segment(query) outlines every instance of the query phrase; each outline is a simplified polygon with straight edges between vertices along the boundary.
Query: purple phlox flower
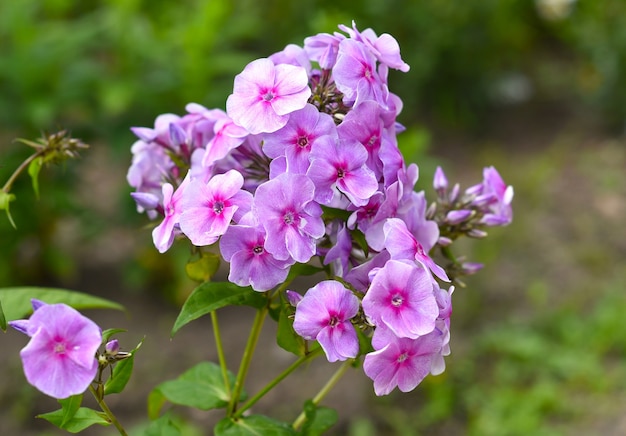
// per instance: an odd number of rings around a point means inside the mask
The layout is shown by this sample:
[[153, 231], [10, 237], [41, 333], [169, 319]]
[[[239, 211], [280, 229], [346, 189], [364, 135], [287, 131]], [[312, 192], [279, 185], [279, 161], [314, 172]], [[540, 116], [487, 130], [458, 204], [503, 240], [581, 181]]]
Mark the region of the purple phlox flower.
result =
[[306, 340], [317, 340], [324, 351], [329, 362], [353, 358], [358, 355], [359, 347], [356, 331], [350, 321], [359, 311], [359, 299], [340, 283], [332, 280], [327, 280], [319, 283], [308, 291], [297, 305], [293, 327], [296, 332]]
[[308, 77], [310, 75], [312, 67], [307, 52], [301, 47], [294, 44], [288, 44], [283, 50], [268, 57], [275, 65], [282, 64], [287, 64], [305, 68]]
[[353, 286], [358, 291], [365, 294], [371, 283], [370, 277], [374, 277], [373, 271], [377, 271], [385, 265], [390, 258], [389, 253], [384, 249], [365, 262], [351, 269], [345, 276], [345, 280]]
[[330, 115], [318, 111], [316, 107], [307, 103], [304, 108], [291, 114], [287, 123], [284, 127], [273, 133], [264, 136], [263, 152], [270, 158], [275, 158], [285, 155], [288, 171], [294, 173], [305, 174], [310, 165], [309, 156], [313, 148], [319, 146], [328, 146], [337, 140], [337, 128]]
[[160, 198], [156, 195], [151, 193], [143, 192], [131, 192], [131, 196], [135, 202], [139, 211], [145, 211], [150, 219], [154, 219], [158, 214], [157, 209], [160, 205]]
[[411, 263], [391, 259], [374, 276], [371, 284], [362, 302], [364, 312], [377, 326], [383, 324], [399, 337], [407, 337], [415, 339], [432, 331], [439, 313], [437, 302], [433, 293], [432, 279], [429, 273], [423, 268]]
[[320, 68], [328, 70], [332, 69], [336, 63], [339, 47], [339, 43], [346, 37], [336, 32], [334, 34], [322, 33], [305, 38], [304, 43], [304, 49], [307, 53], [310, 60], [318, 62]]
[[457, 225], [462, 223], [466, 221], [475, 215], [474, 211], [467, 209], [462, 209], [458, 210], [453, 210], [447, 213], [444, 220], [446, 224], [453, 225]]
[[334, 273], [336, 276], [343, 277], [347, 274], [351, 266], [352, 239], [350, 233], [345, 224], [343, 224], [336, 233], [336, 237], [333, 245], [324, 257], [324, 265], [330, 264], [332, 261], [334, 266]]
[[269, 179], [271, 160], [263, 154], [262, 147], [263, 140], [262, 135], [249, 135], [242, 144], [230, 151], [226, 157], [216, 162], [211, 170], [213, 174], [224, 173], [232, 169], [239, 171], [244, 176], [244, 182], [243, 189], [253, 193], [259, 185]]
[[412, 390], [428, 375], [431, 370], [433, 356], [440, 352], [441, 346], [441, 335], [437, 332], [433, 332], [415, 339], [405, 338], [399, 338], [389, 334], [389, 340], [386, 346], [365, 356], [363, 367], [365, 374], [374, 381], [374, 389], [377, 396], [387, 395], [397, 386], [401, 392], [408, 392]]
[[344, 119], [337, 129], [340, 138], [346, 140], [355, 140], [362, 144], [366, 149], [368, 153], [367, 165], [375, 174], [377, 179], [381, 178], [383, 164], [379, 155], [384, 128], [380, 114], [381, 110], [380, 105], [373, 101], [365, 101], [348, 112]]
[[153, 229], [152, 235], [154, 245], [160, 253], [166, 252], [172, 245], [175, 237], [179, 230], [179, 222], [181, 214], [183, 210], [183, 204], [182, 199], [185, 191], [189, 183], [189, 177], [188, 175], [174, 192], [173, 186], [169, 183], [165, 183], [162, 188], [163, 198], [163, 213], [164, 217], [161, 223]]
[[434, 175], [433, 182], [433, 186], [440, 198], [444, 198], [446, 192], [448, 187], [448, 181], [443, 170], [440, 166], [437, 166]]
[[495, 168], [492, 166], [484, 169], [483, 174], [483, 194], [491, 194], [498, 200], [488, 207], [488, 213], [482, 218], [481, 222], [489, 226], [502, 226], [510, 224], [512, 220], [512, 211], [511, 204], [514, 193], [512, 186], [507, 186]]
[[410, 68], [401, 58], [399, 44], [393, 36], [385, 33], [378, 37], [372, 29], [368, 28], [361, 32], [358, 30], [354, 21], [352, 21], [352, 29], [340, 24], [339, 28], [349, 34], [350, 37], [364, 43], [376, 58], [380, 62], [390, 67], [404, 72], [408, 72]]
[[367, 204], [370, 198], [378, 189], [378, 183], [373, 172], [367, 167], [366, 163], [368, 156], [367, 151], [364, 146], [355, 141], [338, 141], [330, 143], [321, 144], [311, 152], [311, 163], [307, 175], [314, 181], [316, 188], [315, 199], [323, 204], [329, 204], [333, 197], [333, 189], [336, 188], [348, 198], [354, 205], [359, 206]]
[[302, 301], [303, 297], [302, 295], [294, 291], [288, 290], [286, 290], [286, 296], [287, 300], [291, 306], [296, 307]]
[[55, 398], [61, 399], [84, 392], [89, 386], [96, 376], [98, 365], [95, 355], [102, 341], [101, 329], [92, 321], [65, 304], [47, 304], [33, 299], [34, 314], [27, 320], [20, 320], [8, 322], [17, 330], [30, 336], [30, 341], [20, 352], [27, 381], [45, 394]]
[[276, 131], [285, 125], [289, 118], [289, 114], [304, 107], [311, 93], [308, 83], [308, 76], [305, 68], [286, 64], [275, 65], [271, 60], [265, 58], [253, 61], [246, 66], [242, 72], [235, 77], [233, 93], [228, 98], [226, 104], [228, 114], [235, 123], [245, 128], [250, 134], [268, 133]]
[[161, 114], [155, 119], [154, 128], [138, 127], [131, 127], [131, 131], [141, 140], [147, 143], [153, 142], [172, 151], [176, 152], [179, 150], [170, 142], [170, 124], [178, 122], [180, 120], [180, 116], [168, 113], [166, 114]]
[[265, 249], [278, 259], [285, 260], [292, 258], [301, 263], [308, 262], [316, 252], [316, 241], [325, 234], [325, 227], [321, 217], [322, 210], [319, 204], [314, 201], [315, 185], [306, 175], [285, 173], [260, 185], [256, 190], [253, 203], [253, 210], [259, 221], [266, 230], [266, 238]]
[[364, 233], [369, 227], [372, 221], [376, 215], [384, 199], [383, 192], [378, 191], [369, 198], [368, 203], [362, 206], [356, 206], [352, 205], [348, 207], [348, 210], [354, 210], [354, 211], [347, 220], [347, 224], [348, 228], [353, 229], [356, 227]]
[[484, 266], [484, 264], [476, 262], [462, 262], [461, 266], [463, 273], [467, 275], [471, 275], [476, 273], [481, 270]]
[[372, 54], [363, 43], [350, 39], [340, 41], [337, 61], [333, 69], [333, 74], [337, 88], [344, 94], [344, 103], [356, 106], [362, 101], [371, 100], [375, 101], [386, 107], [382, 83], [376, 68], [376, 60]]
[[385, 134], [384, 139], [381, 144], [381, 148], [378, 156], [383, 164], [383, 171], [384, 185], [385, 187], [389, 186], [397, 181], [399, 172], [403, 171], [404, 165], [404, 159], [397, 145], [395, 136], [392, 136]]
[[213, 176], [207, 183], [197, 180], [192, 180], [185, 190], [182, 202], [183, 206], [183, 211], [179, 219], [181, 231], [197, 246], [204, 246], [213, 244], [220, 236], [224, 234], [233, 219], [237, 220], [251, 209], [252, 196], [249, 192], [241, 190], [244, 180], [242, 175], [237, 170], [231, 170], [226, 173]]
[[220, 251], [225, 260], [230, 263], [229, 281], [240, 286], [250, 286], [257, 291], [266, 291], [285, 281], [290, 267], [294, 262], [291, 258], [284, 260], [278, 260], [264, 248], [266, 237], [266, 233], [263, 227], [258, 224], [254, 225], [231, 225], [220, 240]]
[[408, 229], [404, 221], [397, 218], [390, 218], [384, 223], [385, 247], [389, 252], [392, 259], [407, 260], [415, 261], [427, 268], [436, 276], [443, 281], [448, 282], [450, 281], [444, 269], [435, 263], [428, 255], [425, 251], [422, 245]]
[[[138, 192], [148, 192], [161, 197], [161, 191], [162, 181], [172, 175], [174, 168], [174, 164], [163, 148], [154, 143], [148, 143], [141, 141], [136, 141], [130, 149], [133, 155], [132, 162], [127, 174], [127, 180], [130, 186], [134, 188]], [[138, 210], [140, 213], [144, 210]]]
[[206, 146], [206, 150], [201, 164], [206, 167], [212, 167], [215, 162], [225, 157], [230, 151], [243, 143], [249, 133], [243, 127], [236, 125], [225, 113], [216, 120], [214, 127], [214, 135]]

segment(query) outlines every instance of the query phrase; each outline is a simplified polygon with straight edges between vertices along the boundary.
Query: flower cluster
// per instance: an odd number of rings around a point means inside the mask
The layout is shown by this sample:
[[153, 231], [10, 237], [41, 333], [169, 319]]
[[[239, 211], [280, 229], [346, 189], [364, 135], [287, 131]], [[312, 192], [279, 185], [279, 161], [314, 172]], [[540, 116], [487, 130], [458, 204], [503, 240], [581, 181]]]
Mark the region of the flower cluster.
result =
[[[226, 100], [226, 112], [189, 103], [186, 116], [167, 114], [158, 117], [153, 128], [133, 128], [139, 139], [132, 147], [133, 160], [127, 176], [139, 211], [160, 222], [152, 233], [155, 246], [161, 252], [167, 251], [177, 237], [187, 238], [194, 246], [218, 245], [222, 257], [230, 264], [229, 282], [259, 291], [269, 291], [285, 281], [292, 265], [314, 261], [323, 266], [329, 277], [301, 295], [290, 291], [288, 298], [296, 307], [293, 328], [304, 339], [318, 341], [330, 362], [364, 356], [364, 372], [374, 381], [375, 394], [386, 395], [396, 387], [405, 392], [413, 389], [428, 373], [437, 374], [444, 370], [443, 356], [448, 354], [452, 286], [440, 287], [451, 281], [446, 271], [430, 257], [438, 243], [452, 241], [459, 226], [479, 232], [481, 227], [508, 223], [512, 190], [506, 188], [494, 169], [485, 169], [485, 181], [462, 197], [449, 192], [442, 171], [435, 182], [440, 202], [447, 207], [445, 218], [439, 221], [440, 209], [427, 208], [425, 193], [414, 191], [419, 171], [415, 164], [406, 165], [397, 145], [397, 135], [405, 129], [396, 120], [403, 103], [387, 86], [389, 68], [407, 72], [410, 67], [402, 60], [397, 41], [387, 33], [379, 36], [370, 29], [359, 31], [353, 22], [352, 27], [338, 26], [343, 33], [319, 34], [305, 39], [303, 47], [291, 45], [269, 57], [252, 61], [235, 77], [233, 93]], [[358, 336], [371, 337], [371, 348], [360, 349]], [[447, 234], [439, 231], [445, 223]]]

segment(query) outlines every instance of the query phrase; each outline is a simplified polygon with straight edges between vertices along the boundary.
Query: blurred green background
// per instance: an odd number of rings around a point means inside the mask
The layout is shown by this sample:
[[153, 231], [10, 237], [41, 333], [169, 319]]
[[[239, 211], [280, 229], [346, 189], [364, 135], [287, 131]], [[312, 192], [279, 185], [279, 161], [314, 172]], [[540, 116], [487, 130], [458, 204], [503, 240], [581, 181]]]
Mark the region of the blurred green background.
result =
[[420, 164], [421, 187], [428, 190], [435, 165], [443, 164], [450, 179], [469, 185], [480, 181], [481, 167], [495, 164], [507, 183], [515, 185], [514, 224], [507, 229], [494, 229], [487, 240], [463, 244], [458, 250], [488, 266], [454, 294], [455, 313], [452, 326], [452, 351], [445, 375], [429, 378], [411, 394], [394, 394], [383, 399], [361, 398], [365, 409], [342, 416], [335, 434], [370, 435], [452, 434], [491, 435], [540, 434], [624, 434], [626, 394], [625, 257], [626, 144], [622, 135], [626, 118], [626, 2], [619, 0], [422, 0], [354, 1], [152, 0], [12, 0], [0, 2], [0, 183], [28, 154], [27, 148], [12, 141], [15, 137], [34, 138], [42, 132], [65, 128], [92, 145], [81, 161], [42, 171], [41, 200], [36, 200], [26, 176], [15, 185], [16, 200], [11, 209], [19, 229], [15, 230], [0, 216], [0, 285], [53, 285], [100, 292], [90, 279], [93, 274], [108, 275], [107, 287], [178, 304], [192, 285], [182, 277], [187, 253], [178, 249], [161, 257], [151, 246], [145, 218], [136, 214], [125, 181], [133, 138], [130, 126], [152, 126], [155, 116], [165, 112], [182, 114], [188, 101], [223, 108], [235, 75], [252, 59], [267, 56], [314, 33], [335, 31], [338, 23], [351, 24], [396, 36], [409, 73], [390, 72], [390, 89], [405, 101], [400, 120], [409, 129], [398, 139], [406, 159]]

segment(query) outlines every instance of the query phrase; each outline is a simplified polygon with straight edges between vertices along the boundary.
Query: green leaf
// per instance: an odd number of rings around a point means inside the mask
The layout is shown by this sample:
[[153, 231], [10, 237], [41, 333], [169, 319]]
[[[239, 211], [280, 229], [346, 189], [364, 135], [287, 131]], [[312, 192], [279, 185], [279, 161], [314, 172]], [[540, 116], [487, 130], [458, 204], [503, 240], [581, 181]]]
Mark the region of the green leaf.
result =
[[10, 202], [16, 199], [14, 194], [7, 193], [3, 191], [0, 191], [0, 210], [6, 210], [7, 216], [13, 228], [16, 229], [16, 226], [10, 213]]
[[106, 381], [104, 388], [104, 395], [115, 394], [123, 391], [131, 376], [133, 369], [135, 352], [141, 347], [143, 340], [130, 352], [130, 356], [116, 363], [111, 378]]
[[36, 198], [39, 199], [39, 189], [38, 176], [42, 167], [43, 163], [43, 159], [40, 157], [35, 159], [29, 164], [28, 169], [28, 173], [32, 179], [32, 183], [33, 189], [35, 193]]
[[102, 414], [90, 408], [80, 407], [71, 419], [63, 424], [64, 416], [65, 415], [62, 409], [48, 413], [36, 416], [46, 420], [60, 428], [72, 433], [77, 433], [95, 424], [105, 426], [111, 425], [110, 423]]
[[149, 419], [153, 420], [159, 418], [160, 411], [163, 406], [167, 400], [163, 394], [158, 387], [152, 390], [148, 396], [148, 415]]
[[278, 322], [277, 333], [277, 344], [282, 348], [298, 356], [303, 356], [306, 351], [304, 339], [296, 333], [293, 327], [293, 322], [289, 317], [293, 312], [288, 304], [282, 304]]
[[324, 272], [324, 269], [307, 264], [295, 263], [291, 268], [287, 278], [285, 282], [290, 282], [297, 277], [302, 276], [310, 276], [315, 274]]
[[301, 431], [298, 433], [304, 436], [320, 436], [336, 423], [338, 419], [338, 414], [334, 409], [318, 406], [315, 405], [312, 400], [307, 400], [304, 406], [304, 410], [306, 418]]
[[207, 282], [199, 286], [193, 291], [184, 304], [178, 316], [172, 329], [171, 336], [174, 336], [177, 331], [189, 322], [220, 308], [231, 305], [246, 305], [254, 307], [258, 309], [264, 306], [267, 302], [266, 296], [253, 290], [249, 287], [241, 287], [228, 282]]
[[186, 264], [185, 269], [188, 277], [197, 282], [208, 282], [218, 270], [220, 263], [220, 256], [216, 253], [202, 252], [199, 259], [191, 261], [191, 260]]
[[37, 299], [45, 302], [49, 304], [64, 303], [78, 310], [87, 309], [109, 309], [124, 310], [123, 306], [117, 303], [98, 297], [74, 291], [51, 288], [29, 287], [12, 287], [10, 288], [0, 288], [0, 300], [3, 306], [7, 320], [11, 320], [22, 319], [32, 312], [31, 298]]
[[110, 338], [114, 335], [118, 333], [122, 333], [128, 331], [125, 329], [107, 329], [102, 332], [102, 336], [103, 340], [102, 339], [103, 344], [106, 344]]
[[166, 414], [151, 422], [150, 424], [142, 434], [145, 436], [178, 436], [182, 434], [180, 430], [171, 419], [169, 415]]
[[364, 254], [366, 258], [369, 254], [369, 246], [366, 240], [365, 236], [363, 232], [357, 229], [350, 231], [350, 234], [352, 238], [359, 246], [364, 253]]
[[69, 398], [58, 400], [62, 407], [61, 411], [63, 412], [61, 423], [59, 426], [62, 428], [73, 418], [79, 409], [81, 404], [82, 404], [83, 394], [77, 395], [67, 397]]
[[295, 430], [288, 424], [262, 415], [252, 415], [234, 420], [228, 417], [220, 420], [214, 429], [214, 436], [291, 436], [296, 434]]
[[[230, 398], [229, 391], [225, 386], [220, 366], [210, 362], [201, 362], [174, 380], [167, 381], [157, 386], [158, 391], [169, 401], [175, 404], [197, 408], [203, 410], [227, 407]], [[229, 380], [232, 388], [234, 384], [234, 376], [229, 372]], [[245, 394], [242, 394], [241, 400], [245, 400]]]
[[326, 221], [336, 219], [346, 222], [352, 213], [353, 212], [342, 209], [334, 208], [326, 206], [322, 206], [323, 214], [323, 219]]
[[8, 324], [2, 307], [2, 303], [0, 300], [0, 328], [5, 332], [6, 332]]

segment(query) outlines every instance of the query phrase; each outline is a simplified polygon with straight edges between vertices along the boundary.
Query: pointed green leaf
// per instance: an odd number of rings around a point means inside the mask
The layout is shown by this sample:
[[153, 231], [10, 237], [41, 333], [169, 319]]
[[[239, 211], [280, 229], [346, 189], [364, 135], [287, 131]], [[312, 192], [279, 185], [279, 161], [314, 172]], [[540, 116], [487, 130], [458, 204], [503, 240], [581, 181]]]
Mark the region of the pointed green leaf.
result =
[[166, 414], [151, 422], [147, 429], [142, 433], [145, 436], [178, 436], [182, 434], [180, 430], [171, 419], [169, 415]]
[[315, 405], [312, 400], [308, 400], [305, 402], [304, 409], [306, 419], [299, 434], [303, 436], [317, 436], [321, 435], [325, 432], [337, 422], [338, 416], [337, 412], [333, 409]]
[[294, 312], [289, 305], [285, 303], [281, 307], [278, 323], [277, 332], [277, 344], [282, 348], [298, 356], [303, 356], [306, 350], [305, 346], [305, 342], [303, 338], [297, 334], [293, 328], [293, 320], [288, 317]]
[[71, 419], [63, 424], [64, 414], [63, 409], [36, 416], [46, 420], [60, 428], [72, 433], [77, 433], [95, 424], [100, 425], [107, 426], [111, 423], [100, 413], [90, 408], [80, 407]]
[[307, 264], [295, 263], [291, 268], [287, 277], [286, 282], [290, 282], [297, 277], [302, 276], [310, 276], [315, 274], [324, 272], [324, 269]]
[[158, 387], [151, 391], [148, 397], [148, 415], [149, 419], [154, 420], [158, 418], [161, 410], [167, 399], [163, 394]]
[[61, 411], [63, 412], [61, 423], [59, 426], [62, 428], [73, 418], [79, 409], [81, 404], [82, 404], [83, 394], [81, 394], [68, 397], [69, 398], [58, 400], [62, 407]]
[[295, 430], [288, 424], [262, 415], [251, 415], [234, 420], [228, 417], [221, 420], [214, 429], [214, 436], [292, 436], [296, 434]]
[[209, 281], [218, 270], [220, 263], [220, 257], [218, 253], [205, 252], [201, 252], [199, 259], [191, 260], [186, 264], [185, 269], [188, 277], [197, 282], [204, 282]]
[[28, 169], [28, 173], [31, 177], [33, 189], [35, 193], [36, 198], [39, 199], [39, 189], [38, 176], [43, 164], [43, 160], [40, 156], [39, 158], [35, 159], [29, 164]]
[[78, 292], [67, 290], [51, 288], [29, 287], [12, 287], [10, 288], [0, 288], [0, 300], [3, 306], [7, 320], [13, 320], [25, 318], [28, 314], [32, 313], [31, 299], [37, 299], [45, 302], [49, 304], [64, 303], [78, 310], [87, 309], [109, 309], [124, 310], [123, 306], [117, 303], [98, 297]]
[[14, 194], [7, 193], [3, 191], [0, 191], [0, 210], [5, 210], [7, 214], [9, 221], [15, 230], [16, 226], [10, 213], [10, 202], [16, 199]]
[[122, 333], [128, 331], [125, 329], [107, 329], [102, 332], [102, 338], [103, 344], [106, 344], [110, 338], [114, 335], [118, 333]]
[[[164, 382], [157, 386], [158, 391], [169, 401], [176, 404], [197, 408], [203, 410], [227, 407], [230, 398], [229, 391], [225, 386], [220, 366], [210, 362], [202, 362], [184, 373], [177, 379]], [[231, 388], [234, 384], [234, 376], [229, 373]], [[243, 394], [241, 400], [245, 400], [245, 395]]]
[[266, 304], [267, 300], [265, 295], [255, 291], [248, 287], [241, 287], [228, 282], [207, 282], [199, 286], [193, 291], [184, 304], [178, 316], [172, 329], [171, 335], [174, 336], [178, 330], [189, 322], [220, 308], [231, 305], [247, 305], [257, 308], [261, 308]]
[[129, 380], [133, 371], [135, 352], [140, 348], [143, 343], [143, 339], [134, 349], [130, 351], [130, 355], [124, 359], [117, 362], [113, 370], [112, 377], [105, 383], [104, 390], [104, 395], [107, 395], [122, 392]]
[[4, 331], [6, 332], [7, 328], [7, 321], [2, 307], [2, 303], [0, 300], [0, 328]]

